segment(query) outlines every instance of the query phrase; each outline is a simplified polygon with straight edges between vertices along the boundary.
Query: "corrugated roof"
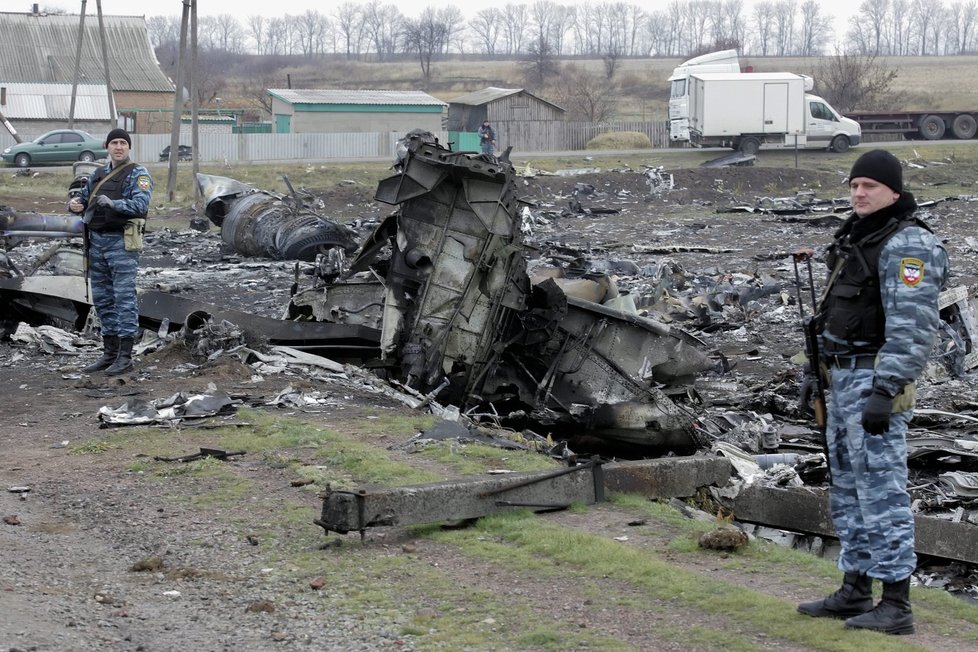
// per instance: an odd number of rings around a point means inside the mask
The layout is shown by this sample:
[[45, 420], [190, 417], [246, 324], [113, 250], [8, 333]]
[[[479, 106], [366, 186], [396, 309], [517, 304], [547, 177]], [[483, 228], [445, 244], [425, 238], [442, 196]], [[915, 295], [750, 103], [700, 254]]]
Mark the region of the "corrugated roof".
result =
[[432, 96], [420, 91], [363, 90], [317, 89], [268, 89], [269, 93], [283, 101], [293, 104], [348, 104], [381, 105], [389, 104], [400, 105], [420, 105], [429, 106], [433, 105], [446, 106], [445, 103]]
[[[80, 19], [80, 15], [54, 15], [23, 13], [0, 13], [0, 79], [22, 82], [73, 82]], [[107, 44], [111, 82], [114, 90], [134, 92], [173, 92], [175, 87], [160, 67], [151, 44], [144, 16], [111, 16], [103, 15]], [[86, 12], [79, 82], [105, 83], [97, 14]]]
[[453, 104], [462, 104], [476, 106], [482, 105], [498, 99], [521, 93], [525, 89], [509, 89], [494, 87], [488, 87], [477, 91], [456, 97], [449, 101]]
[[[4, 88], [5, 103], [0, 108], [7, 119], [68, 120], [71, 104], [71, 84], [47, 83], [11, 83], [0, 81], [0, 88]], [[105, 84], [79, 84], [76, 91], [74, 116], [76, 120], [112, 120]]]

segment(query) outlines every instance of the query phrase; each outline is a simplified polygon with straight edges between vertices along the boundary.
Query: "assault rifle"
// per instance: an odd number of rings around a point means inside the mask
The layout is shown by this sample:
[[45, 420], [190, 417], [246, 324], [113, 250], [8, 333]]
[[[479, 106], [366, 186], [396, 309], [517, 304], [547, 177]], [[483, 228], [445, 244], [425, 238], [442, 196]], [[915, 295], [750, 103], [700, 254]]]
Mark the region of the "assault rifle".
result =
[[[811, 261], [813, 253], [812, 249], [801, 249], [793, 254], [793, 259], [798, 303], [802, 329], [805, 340], [805, 352], [808, 362], [806, 377], [801, 399], [803, 406], [807, 406], [810, 398], [811, 409], [814, 413], [815, 422], [820, 431], [823, 451], [828, 466], [829, 455], [826, 437], [827, 416], [826, 411], [825, 388], [819, 345], [817, 320], [815, 316], [819, 307], [815, 292]], [[812, 314], [806, 318], [802, 293], [802, 285], [799, 270], [799, 261], [806, 263], [811, 294]]]

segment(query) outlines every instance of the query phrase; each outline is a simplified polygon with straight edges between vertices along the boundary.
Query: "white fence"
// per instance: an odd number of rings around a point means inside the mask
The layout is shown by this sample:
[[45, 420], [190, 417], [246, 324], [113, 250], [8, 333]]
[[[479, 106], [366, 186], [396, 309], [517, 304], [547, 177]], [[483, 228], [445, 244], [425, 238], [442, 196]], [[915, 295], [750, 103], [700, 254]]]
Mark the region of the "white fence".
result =
[[[396, 143], [404, 134], [398, 132], [376, 133], [365, 133], [253, 134], [199, 134], [199, 152], [198, 160], [202, 163], [221, 163], [311, 161], [343, 159], [387, 159], [393, 162]], [[158, 162], [161, 151], [170, 144], [170, 134], [132, 134], [132, 159], [140, 163]], [[15, 144], [14, 139], [4, 130], [0, 128], [0, 150]], [[435, 134], [443, 144], [447, 142], [447, 131]], [[183, 134], [179, 143], [183, 145], [192, 145], [191, 139]], [[21, 134], [25, 141], [41, 134]]]

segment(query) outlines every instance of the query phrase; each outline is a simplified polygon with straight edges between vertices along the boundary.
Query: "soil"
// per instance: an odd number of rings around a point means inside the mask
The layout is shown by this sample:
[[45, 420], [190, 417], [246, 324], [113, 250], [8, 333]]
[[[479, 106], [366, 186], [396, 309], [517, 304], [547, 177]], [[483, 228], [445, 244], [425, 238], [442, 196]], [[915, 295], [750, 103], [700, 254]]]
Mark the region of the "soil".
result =
[[[536, 581], [473, 559], [447, 545], [413, 538], [401, 528], [371, 530], [362, 551], [353, 544], [323, 549], [323, 535], [311, 522], [321, 508], [317, 492], [291, 485], [296, 478], [282, 457], [310, 455], [302, 450], [266, 451], [219, 463], [249, 484], [232, 509], [210, 507], [196, 499], [209, 491], [207, 475], [146, 476], [130, 446], [114, 446], [96, 416], [102, 406], [117, 407], [133, 397], [149, 400], [221, 390], [259, 406], [289, 386], [327, 392], [330, 400], [314, 414], [298, 414], [388, 450], [393, 459], [451, 473], [395, 447], [400, 438], [371, 430], [370, 418], [417, 413], [375, 391], [352, 375], [329, 382], [287, 373], [256, 380], [253, 369], [227, 356], [203, 363], [176, 344], [139, 357], [135, 372], [115, 378], [78, 373], [97, 353], [95, 342], [77, 333], [78, 353], [44, 352], [32, 343], [0, 341], [3, 386], [0, 477], [0, 550], [0, 650], [120, 650], [415, 649], [396, 624], [428, 612], [422, 595], [391, 618], [379, 613], [351, 615], [342, 610], [343, 591], [310, 591], [311, 570], [291, 566], [288, 555], [319, 554], [325, 567], [333, 554], [359, 554], [371, 558], [412, 554], [420, 566], [436, 566], [457, 584], [539, 605], [566, 622], [638, 649], [716, 649], [708, 643], [683, 645], [656, 635], [657, 624], [682, 629], [686, 613], [667, 603], [599, 610], [571, 579]], [[740, 388], [725, 400], [765, 412], [800, 346], [790, 253], [802, 247], [823, 248], [838, 221], [828, 212], [817, 218], [756, 212], [717, 212], [733, 206], [768, 207], [771, 199], [811, 191], [821, 199], [847, 197], [840, 174], [775, 167], [663, 170], [658, 178], [672, 177], [673, 190], [653, 190], [645, 173], [626, 170], [585, 172], [572, 176], [531, 176], [520, 179], [536, 220], [529, 238], [556, 260], [586, 256], [595, 261], [632, 262], [617, 282], [651, 306], [648, 275], [633, 272], [653, 266], [678, 289], [727, 283], [733, 292], [757, 291], [756, 301], [734, 301], [722, 312], [726, 321], [696, 332], [707, 345], [724, 352], [734, 371], [706, 378], [707, 384], [733, 383]], [[237, 259], [223, 248], [214, 228], [207, 235], [185, 230], [193, 210], [169, 215], [148, 241], [139, 282], [228, 307], [277, 317], [283, 311], [293, 273], [292, 263]], [[954, 267], [953, 285], [975, 288], [978, 202], [945, 201], [927, 209], [924, 216], [945, 237]], [[670, 563], [782, 599], [786, 609], [812, 596], [791, 578], [757, 576], [688, 556], [672, 555]], [[323, 214], [367, 229], [390, 211], [353, 183], [310, 191], [322, 201]], [[207, 445], [206, 429], [145, 427], [126, 430], [147, 449], [184, 455]], [[626, 510], [603, 504], [579, 513], [540, 516], [562, 526], [619, 537], [630, 517]], [[918, 198], [941, 199], [940, 183], [978, 177], [976, 169], [951, 166], [919, 170]], [[923, 621], [911, 641], [925, 649], [947, 649], [947, 633]], [[630, 544], [666, 553], [663, 532], [628, 530]], [[721, 629], [733, 626], [722, 616], [699, 614], [696, 627]], [[757, 649], [809, 649], [759, 637], [752, 639]], [[952, 382], [954, 395], [974, 396], [974, 379]], [[681, 309], [663, 315], [683, 326], [689, 319]], [[309, 514], [298, 521], [281, 518], [288, 511]], [[954, 639], [949, 647], [966, 650], [968, 643]], [[265, 407], [270, 413], [293, 414], [297, 411]], [[825, 272], [816, 257], [818, 279]]]

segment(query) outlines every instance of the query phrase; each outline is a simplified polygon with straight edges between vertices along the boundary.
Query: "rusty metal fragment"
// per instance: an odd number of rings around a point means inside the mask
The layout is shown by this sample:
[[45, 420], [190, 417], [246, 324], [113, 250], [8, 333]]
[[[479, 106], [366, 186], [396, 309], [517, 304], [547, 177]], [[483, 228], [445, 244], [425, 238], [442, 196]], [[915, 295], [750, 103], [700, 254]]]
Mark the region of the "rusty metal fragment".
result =
[[355, 251], [358, 245], [356, 233], [352, 229], [328, 219], [305, 207], [294, 194], [290, 196], [259, 190], [230, 178], [197, 173], [196, 180], [205, 204], [205, 214], [221, 231], [222, 240], [241, 255], [286, 260], [314, 261], [317, 255], [337, 247], [349, 252]]

